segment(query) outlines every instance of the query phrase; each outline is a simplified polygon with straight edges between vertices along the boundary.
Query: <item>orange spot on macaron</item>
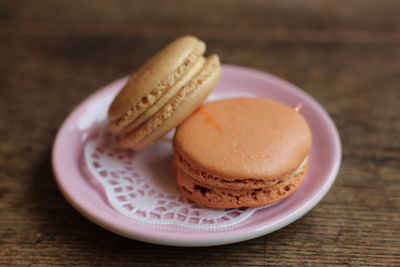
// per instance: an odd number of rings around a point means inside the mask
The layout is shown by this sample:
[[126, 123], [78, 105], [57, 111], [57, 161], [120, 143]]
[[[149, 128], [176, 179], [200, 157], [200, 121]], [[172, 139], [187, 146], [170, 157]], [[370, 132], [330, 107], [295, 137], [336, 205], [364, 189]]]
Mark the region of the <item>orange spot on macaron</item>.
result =
[[204, 116], [203, 122], [206, 124], [207, 124], [213, 128], [219, 133], [221, 134], [222, 133], [222, 129], [220, 125], [214, 117], [213, 115], [204, 110], [203, 106], [199, 106], [194, 110], [193, 114], [195, 114], [202, 113], [200, 114]]
[[222, 134], [222, 129], [220, 125], [216, 119], [211, 114], [207, 112], [203, 112], [203, 114], [205, 117], [203, 121], [210, 126], [215, 129], [218, 133]]

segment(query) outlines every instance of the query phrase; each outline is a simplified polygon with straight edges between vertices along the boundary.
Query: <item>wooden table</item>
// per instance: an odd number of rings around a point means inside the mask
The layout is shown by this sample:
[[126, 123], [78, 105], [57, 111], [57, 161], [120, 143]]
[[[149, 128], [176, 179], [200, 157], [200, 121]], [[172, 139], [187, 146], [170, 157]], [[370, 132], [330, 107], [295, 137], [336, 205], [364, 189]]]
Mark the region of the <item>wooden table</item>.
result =
[[[395, 0], [378, 1], [374, 0], [332, 1], [327, 0], [267, 1], [137, 1], [23, 1], [1, 0], [0, 8], [0, 266], [9, 266], [246, 266], [288, 265], [309, 266], [333, 265], [348, 266], [400, 266], [400, 19], [400, 2]], [[196, 35], [207, 42], [209, 50], [219, 54], [223, 62], [256, 68], [281, 77], [303, 88], [324, 106], [337, 124], [343, 144], [343, 162], [336, 183], [319, 205], [298, 221], [274, 233], [245, 242], [217, 247], [195, 248], [181, 248], [152, 245], [131, 240], [106, 231], [84, 218], [65, 201], [54, 182], [50, 160], [51, 147], [57, 129], [69, 112], [86, 97], [105, 84], [129, 73], [157, 50], [176, 37], [188, 33]]]

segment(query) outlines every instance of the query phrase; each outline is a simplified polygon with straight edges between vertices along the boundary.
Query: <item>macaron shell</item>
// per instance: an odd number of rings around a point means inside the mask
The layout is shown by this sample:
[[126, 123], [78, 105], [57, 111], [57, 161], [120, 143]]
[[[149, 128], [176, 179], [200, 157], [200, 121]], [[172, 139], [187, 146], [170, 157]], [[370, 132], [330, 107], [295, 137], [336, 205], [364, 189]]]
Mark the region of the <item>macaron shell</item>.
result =
[[[182, 65], [183, 65], [193, 51], [197, 49], [198, 56], [201, 56], [204, 52], [206, 48], [205, 44], [194, 37], [190, 36], [185, 36], [174, 41], [146, 62], [137, 72], [132, 75], [125, 86], [117, 96], [110, 107], [109, 112], [110, 129], [113, 131], [118, 131], [120, 127], [117, 125], [112, 124], [112, 122], [119, 119], [124, 116], [127, 111], [138, 103], [145, 101], [147, 102], [143, 104], [151, 105], [158, 100], [152, 95], [152, 91], [156, 88], [159, 87], [162, 82], [172, 83], [175, 81], [165, 81], [169, 76]], [[132, 120], [141, 114], [145, 110], [140, 110], [140, 111], [130, 114]], [[190, 69], [191, 65], [187, 67]]]
[[239, 98], [237, 99], [228, 99], [207, 103], [198, 109], [178, 127], [174, 137], [174, 145], [181, 155], [195, 168], [216, 176], [229, 180], [248, 178], [271, 180], [290, 173], [297, 169], [309, 153], [311, 149], [311, 133], [307, 124], [303, 117], [291, 108], [271, 100], [259, 98]]
[[[121, 139], [120, 143], [122, 147], [136, 150], [140, 150], [155, 142], [175, 127], [191, 114], [205, 99], [215, 86], [221, 75], [221, 69], [218, 56], [212, 54], [206, 61], [203, 68], [187, 85], [183, 87], [180, 92], [156, 114], [128, 135]], [[197, 79], [203, 76], [206, 72], [210, 73], [202, 80]]]
[[175, 166], [176, 178], [179, 189], [184, 196], [199, 204], [213, 208], [227, 208], [250, 207], [256, 207], [271, 204], [277, 202], [286, 198], [296, 191], [303, 181], [308, 165], [307, 165], [304, 171], [298, 175], [288, 179], [278, 184], [272, 186], [259, 189], [249, 190], [231, 190], [215, 188], [211, 188], [196, 181], [185, 172]]
[[200, 71], [203, 66], [205, 62], [205, 57], [200, 57], [199, 59], [189, 71], [173, 86], [154, 104], [149, 108], [142, 114], [132, 123], [123, 130], [122, 134], [126, 133], [131, 131], [150, 118], [154, 115], [178, 93], [186, 83], [188, 83], [196, 74], [196, 73]]

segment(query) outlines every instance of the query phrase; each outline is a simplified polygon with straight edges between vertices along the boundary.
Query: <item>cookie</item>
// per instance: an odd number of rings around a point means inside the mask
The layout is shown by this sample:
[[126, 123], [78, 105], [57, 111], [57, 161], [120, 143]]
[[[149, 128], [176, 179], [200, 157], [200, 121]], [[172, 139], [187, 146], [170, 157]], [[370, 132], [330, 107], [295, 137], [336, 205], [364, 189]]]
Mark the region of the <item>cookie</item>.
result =
[[137, 151], [143, 149], [156, 141], [180, 123], [201, 104], [214, 87], [222, 74], [218, 55], [212, 55], [206, 59], [203, 55], [206, 49], [205, 43], [192, 36], [184, 36], [171, 43], [144, 64], [139, 70], [132, 74], [127, 83], [115, 98], [108, 111], [108, 124], [110, 132], [117, 136], [121, 146]]
[[302, 183], [309, 163], [308, 158], [311, 148], [311, 133], [307, 123], [302, 116], [291, 108], [271, 100], [259, 98], [239, 98], [237, 99], [227, 99], [208, 103], [199, 108], [178, 127], [173, 139], [174, 155], [174, 167], [176, 174], [178, 187], [187, 198], [205, 206], [217, 208], [253, 207], [274, 203], [287, 197], [295, 191]]

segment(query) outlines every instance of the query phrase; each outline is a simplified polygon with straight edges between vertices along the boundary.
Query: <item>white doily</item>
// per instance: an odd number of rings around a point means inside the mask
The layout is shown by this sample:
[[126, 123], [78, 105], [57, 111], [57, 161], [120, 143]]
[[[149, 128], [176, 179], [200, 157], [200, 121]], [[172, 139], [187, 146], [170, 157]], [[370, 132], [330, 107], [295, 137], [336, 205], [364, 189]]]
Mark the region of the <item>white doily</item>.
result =
[[115, 144], [111, 136], [105, 132], [103, 126], [97, 134], [87, 140], [84, 149], [84, 158], [87, 168], [94, 179], [101, 184], [110, 205], [120, 213], [130, 218], [146, 223], [163, 225], [170, 224], [193, 229], [206, 230], [232, 226], [241, 222], [254, 213], [258, 208], [220, 209], [212, 209], [201, 206], [187, 199], [181, 195], [175, 183], [175, 179], [172, 169], [172, 150], [171, 143], [167, 141], [161, 141], [138, 153], [119, 149]]
[[[201, 206], [187, 199], [181, 195], [175, 183], [175, 176], [172, 170], [172, 148], [170, 142], [162, 140], [140, 152], [136, 153], [118, 148], [113, 139], [105, 130], [106, 111], [114, 96], [109, 95], [100, 101], [95, 101], [86, 109], [77, 126], [81, 130], [86, 133], [81, 137], [85, 140], [84, 151], [84, 163], [92, 178], [100, 184], [104, 192], [108, 204], [121, 214], [132, 219], [152, 225], [175, 225], [190, 229], [207, 230], [214, 230], [238, 225], [258, 210], [266, 207], [254, 208], [224, 209], [212, 209]], [[212, 101], [223, 98], [240, 97], [248, 97], [253, 95], [241, 92], [218, 94], [213, 93], [207, 100]], [[103, 123], [103, 127], [98, 127], [95, 134], [92, 125]], [[88, 138], [88, 131], [92, 132]]]

